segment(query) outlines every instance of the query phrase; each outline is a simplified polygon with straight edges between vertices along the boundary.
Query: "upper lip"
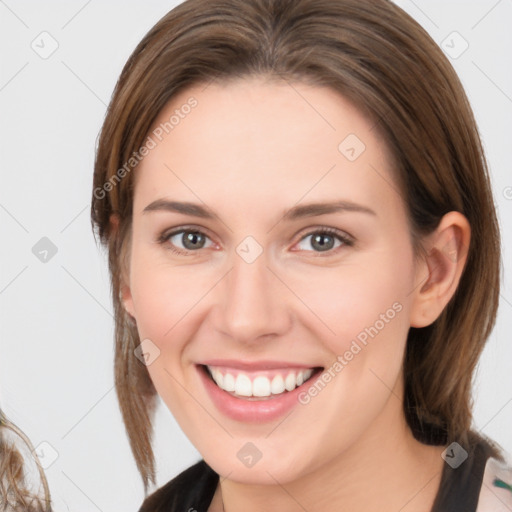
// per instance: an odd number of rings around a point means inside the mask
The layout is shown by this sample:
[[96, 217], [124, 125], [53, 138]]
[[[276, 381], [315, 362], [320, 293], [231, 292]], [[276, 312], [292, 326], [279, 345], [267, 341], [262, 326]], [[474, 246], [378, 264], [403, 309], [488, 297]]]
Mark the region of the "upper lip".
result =
[[297, 362], [283, 361], [269, 360], [249, 361], [229, 359], [211, 359], [203, 361], [197, 364], [211, 366], [219, 366], [228, 367], [241, 370], [253, 371], [290, 368], [306, 369], [313, 368], [322, 367], [321, 365], [311, 364], [305, 364]]

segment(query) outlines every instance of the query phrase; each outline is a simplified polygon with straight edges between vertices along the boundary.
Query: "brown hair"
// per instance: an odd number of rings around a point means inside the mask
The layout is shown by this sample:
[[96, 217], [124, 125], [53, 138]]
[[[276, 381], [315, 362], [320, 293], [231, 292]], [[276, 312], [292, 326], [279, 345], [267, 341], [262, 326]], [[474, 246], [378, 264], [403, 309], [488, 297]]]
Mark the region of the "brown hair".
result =
[[[0, 511], [51, 512], [51, 499], [46, 477], [38, 459], [33, 454], [34, 449], [28, 437], [14, 424], [10, 422], [0, 408]], [[30, 490], [27, 480], [27, 461], [22, 454], [28, 449], [36, 466], [43, 489], [44, 497], [40, 497], [38, 491]]]
[[[256, 75], [331, 87], [372, 118], [394, 157], [397, 177], [410, 218], [411, 236], [416, 255], [424, 254], [420, 237], [434, 230], [445, 213], [458, 210], [469, 220], [472, 232], [467, 261], [457, 291], [433, 325], [409, 330], [404, 368], [405, 388], [404, 413], [415, 436], [424, 443], [439, 444], [465, 437], [471, 426], [471, 394], [473, 370], [495, 321], [499, 297], [500, 273], [500, 238], [486, 161], [471, 108], [454, 68], [423, 28], [389, 0], [187, 0], [168, 13], [148, 32], [126, 63], [116, 86], [99, 139], [95, 164], [91, 220], [108, 252], [115, 316], [115, 385], [132, 449], [147, 491], [148, 480], [154, 481], [154, 461], [151, 445], [151, 399], [156, 393], [146, 369], [133, 354], [140, 342], [135, 323], [125, 311], [119, 296], [122, 276], [128, 263], [134, 186], [133, 171], [125, 165], [140, 147], [159, 112], [175, 94], [193, 84]], [[112, 213], [119, 217], [118, 230], [108, 223]]]

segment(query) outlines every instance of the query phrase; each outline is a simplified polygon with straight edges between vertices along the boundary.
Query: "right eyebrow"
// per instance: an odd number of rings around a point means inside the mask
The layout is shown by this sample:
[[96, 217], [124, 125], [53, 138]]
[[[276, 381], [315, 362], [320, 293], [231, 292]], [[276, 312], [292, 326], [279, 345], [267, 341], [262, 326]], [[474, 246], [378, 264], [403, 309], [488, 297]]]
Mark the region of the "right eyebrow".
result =
[[154, 211], [166, 211], [185, 214], [208, 219], [213, 219], [214, 215], [209, 210], [198, 204], [187, 202], [172, 201], [164, 199], [158, 199], [146, 206], [142, 212], [143, 214]]

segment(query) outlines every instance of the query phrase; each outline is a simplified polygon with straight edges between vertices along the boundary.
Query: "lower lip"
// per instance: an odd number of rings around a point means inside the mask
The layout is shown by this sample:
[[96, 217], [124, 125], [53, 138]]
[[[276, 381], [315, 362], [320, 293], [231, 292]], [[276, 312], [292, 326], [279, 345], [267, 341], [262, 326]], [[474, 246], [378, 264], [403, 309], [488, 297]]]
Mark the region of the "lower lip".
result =
[[235, 420], [243, 422], [263, 423], [269, 421], [275, 420], [281, 417], [291, 410], [295, 406], [299, 405], [298, 396], [303, 390], [311, 386], [315, 378], [315, 374], [303, 384], [293, 390], [274, 397], [266, 398], [259, 400], [247, 400], [236, 397], [218, 387], [209, 376], [206, 369], [202, 366], [197, 366], [198, 371], [206, 389], [213, 402], [220, 411], [227, 416]]

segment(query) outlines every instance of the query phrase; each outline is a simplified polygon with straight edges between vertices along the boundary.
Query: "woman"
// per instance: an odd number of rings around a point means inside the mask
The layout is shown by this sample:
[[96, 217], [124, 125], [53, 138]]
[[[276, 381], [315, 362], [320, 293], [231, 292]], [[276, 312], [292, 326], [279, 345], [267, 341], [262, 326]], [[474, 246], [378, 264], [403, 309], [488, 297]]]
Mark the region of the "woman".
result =
[[486, 163], [470, 106], [455, 72], [433, 40], [410, 17], [389, 1], [323, 0], [188, 0], [171, 11], [146, 35], [127, 62], [115, 90], [99, 140], [91, 211], [93, 224], [108, 250], [116, 321], [116, 388], [132, 449], [146, 488], [155, 480], [150, 428], [155, 396], [160, 395], [203, 459], [146, 499], [140, 510], [255, 511], [333, 510], [432, 511], [506, 510], [511, 507], [510, 473], [496, 444], [471, 431], [471, 376], [495, 320], [499, 296], [500, 241]]

